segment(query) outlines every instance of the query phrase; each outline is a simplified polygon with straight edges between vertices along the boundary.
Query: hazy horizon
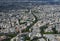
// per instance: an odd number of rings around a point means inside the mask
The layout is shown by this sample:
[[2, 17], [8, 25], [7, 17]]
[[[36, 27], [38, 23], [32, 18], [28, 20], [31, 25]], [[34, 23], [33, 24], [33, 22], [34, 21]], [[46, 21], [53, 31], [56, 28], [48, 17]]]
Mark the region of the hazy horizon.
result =
[[40, 1], [45, 2], [43, 1], [52, 2], [60, 2], [60, 0], [0, 0], [0, 2], [17, 2], [15, 1], [22, 2], [26, 2], [29, 1], [27, 2], [33, 1], [37, 1], [35, 2]]

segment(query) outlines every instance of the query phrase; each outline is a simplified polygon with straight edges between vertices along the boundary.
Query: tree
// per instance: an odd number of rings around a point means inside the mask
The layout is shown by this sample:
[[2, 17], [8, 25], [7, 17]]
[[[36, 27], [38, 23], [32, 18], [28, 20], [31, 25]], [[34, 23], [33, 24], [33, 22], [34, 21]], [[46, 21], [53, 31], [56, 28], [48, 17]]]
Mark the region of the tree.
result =
[[53, 28], [52, 29], [54, 34], [57, 34], [59, 32], [55, 29], [57, 28], [55, 27]]
[[44, 30], [47, 28], [49, 27], [46, 25], [40, 27], [40, 32], [43, 38]]

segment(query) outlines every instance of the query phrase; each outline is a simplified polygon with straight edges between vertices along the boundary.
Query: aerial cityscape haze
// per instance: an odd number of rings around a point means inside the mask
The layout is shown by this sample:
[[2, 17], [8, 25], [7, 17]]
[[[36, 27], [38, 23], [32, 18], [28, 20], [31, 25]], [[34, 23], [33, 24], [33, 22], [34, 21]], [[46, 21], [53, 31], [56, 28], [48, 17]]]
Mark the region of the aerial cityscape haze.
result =
[[60, 41], [60, 0], [0, 0], [0, 41]]

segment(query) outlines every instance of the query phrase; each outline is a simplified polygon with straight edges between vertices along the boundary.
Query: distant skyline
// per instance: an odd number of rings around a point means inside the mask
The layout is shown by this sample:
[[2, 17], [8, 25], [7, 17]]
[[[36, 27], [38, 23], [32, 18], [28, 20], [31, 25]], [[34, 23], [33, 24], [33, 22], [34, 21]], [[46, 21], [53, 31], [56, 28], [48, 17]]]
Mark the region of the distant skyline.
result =
[[27, 2], [32, 1], [41, 1], [45, 2], [43, 1], [52, 2], [60, 2], [60, 0], [0, 0], [0, 2], [7, 2], [8, 1], [13, 2], [17, 1], [20, 2], [24, 1], [22, 2], [26, 1], [24, 2], [29, 1]]

